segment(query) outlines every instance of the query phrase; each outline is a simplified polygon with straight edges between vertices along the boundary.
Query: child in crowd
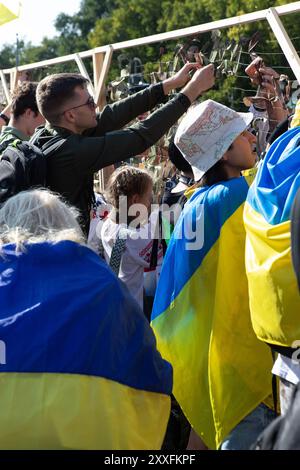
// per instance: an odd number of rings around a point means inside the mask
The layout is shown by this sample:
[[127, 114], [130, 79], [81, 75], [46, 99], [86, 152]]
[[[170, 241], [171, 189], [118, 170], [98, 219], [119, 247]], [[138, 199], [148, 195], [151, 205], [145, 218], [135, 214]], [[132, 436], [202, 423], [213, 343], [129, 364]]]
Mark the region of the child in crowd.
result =
[[190, 165], [176, 146], [173, 141], [169, 145], [168, 151], [170, 160], [173, 164], [178, 171], [179, 169], [180, 175], [167, 181], [164, 193], [162, 199], [162, 203], [171, 206], [179, 202], [182, 197], [187, 189], [194, 184], [194, 178], [192, 169]]
[[[106, 197], [108, 202], [112, 205], [112, 210], [99, 231], [103, 247], [105, 260], [109, 263], [119, 277], [127, 286], [129, 290], [140, 306], [143, 308], [144, 298], [144, 270], [149, 270], [151, 263], [154, 270], [157, 265], [161, 265], [163, 256], [162, 243], [154, 243], [156, 225], [158, 217], [158, 212], [153, 212], [150, 218], [153, 186], [153, 179], [147, 171], [126, 165], [117, 169], [112, 175], [109, 181]], [[152, 259], [156, 258], [155, 264]], [[153, 253], [154, 248], [157, 252]]]

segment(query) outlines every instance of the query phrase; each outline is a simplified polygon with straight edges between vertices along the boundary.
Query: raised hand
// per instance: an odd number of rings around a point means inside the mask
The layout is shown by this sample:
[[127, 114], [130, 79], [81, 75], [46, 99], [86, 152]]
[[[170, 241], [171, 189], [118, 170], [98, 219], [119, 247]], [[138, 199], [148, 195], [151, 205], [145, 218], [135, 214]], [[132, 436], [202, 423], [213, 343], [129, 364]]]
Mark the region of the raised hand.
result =
[[163, 81], [164, 94], [165, 92], [166, 96], [171, 90], [183, 87], [190, 79], [191, 77], [190, 72], [198, 69], [202, 66], [198, 63], [197, 62], [193, 63], [186, 63], [179, 71], [174, 74], [174, 76], [167, 79]]
[[200, 68], [196, 71], [191, 79], [187, 85], [183, 88], [182, 93], [186, 95], [192, 103], [200, 95], [205, 91], [209, 89], [214, 85], [215, 81], [214, 64], [210, 64]]

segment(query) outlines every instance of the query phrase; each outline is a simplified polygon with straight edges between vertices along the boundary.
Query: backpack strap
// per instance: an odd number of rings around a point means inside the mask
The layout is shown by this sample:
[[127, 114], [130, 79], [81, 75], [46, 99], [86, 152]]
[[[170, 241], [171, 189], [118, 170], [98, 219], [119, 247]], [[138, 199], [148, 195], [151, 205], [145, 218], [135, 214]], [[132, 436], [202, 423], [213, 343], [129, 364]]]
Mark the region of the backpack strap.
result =
[[103, 244], [101, 237], [99, 237], [99, 242], [98, 247], [99, 251], [99, 255], [105, 262], [105, 252]]
[[149, 269], [150, 267], [150, 270], [154, 269], [157, 267], [158, 249], [158, 238], [155, 238], [153, 241], [152, 246], [150, 262]]
[[158, 255], [158, 251], [159, 243], [163, 244], [162, 245], [163, 251], [163, 255], [165, 255], [167, 249], [167, 245], [164, 237], [163, 236], [162, 214], [160, 209], [159, 208], [158, 218], [158, 222], [157, 220], [159, 232], [157, 237], [153, 240], [152, 247], [150, 262], [149, 269], [153, 269], [157, 267]]
[[0, 138], [0, 157], [1, 155], [4, 151], [5, 151], [8, 146], [12, 144], [17, 140], [19, 140], [14, 138], [16, 137], [12, 137], [11, 139], [4, 140], [2, 143]]
[[[277, 376], [274, 374], [272, 374], [272, 389], [273, 401], [274, 411], [277, 416], [279, 415], [278, 410], [278, 400], [277, 381]], [[271, 351], [273, 363], [274, 365], [276, 358], [274, 348], [273, 350], [271, 346]]]
[[[40, 149], [45, 156], [47, 156], [58, 149], [58, 148], [68, 139], [60, 137], [58, 134], [53, 136], [44, 144], [42, 146]], [[45, 128], [41, 126], [41, 128], [37, 130], [33, 136], [31, 138], [29, 142], [33, 145], [37, 145], [36, 143], [43, 134], [45, 132]], [[49, 134], [49, 136], [51, 135], [53, 134]]]
[[125, 250], [127, 238], [128, 230], [122, 227], [121, 227], [113, 247], [112, 249], [109, 266], [110, 266], [114, 273], [118, 276], [122, 257]]
[[[29, 141], [31, 144], [36, 145], [36, 143], [35, 142], [41, 137], [44, 132], [45, 128], [43, 127], [40, 128], [36, 131], [34, 133], [31, 137]], [[50, 133], [49, 135], [51, 135]]]
[[19, 139], [14, 139], [10, 141], [9, 144], [10, 145], [15, 148], [18, 148], [19, 145], [24, 143], [25, 142], [29, 142], [27, 141], [23, 141]]
[[56, 151], [57, 150], [65, 143], [67, 139], [66, 138], [62, 138], [58, 135], [52, 138], [46, 143], [43, 145], [41, 149], [43, 153], [46, 157], [50, 155], [51, 153]]

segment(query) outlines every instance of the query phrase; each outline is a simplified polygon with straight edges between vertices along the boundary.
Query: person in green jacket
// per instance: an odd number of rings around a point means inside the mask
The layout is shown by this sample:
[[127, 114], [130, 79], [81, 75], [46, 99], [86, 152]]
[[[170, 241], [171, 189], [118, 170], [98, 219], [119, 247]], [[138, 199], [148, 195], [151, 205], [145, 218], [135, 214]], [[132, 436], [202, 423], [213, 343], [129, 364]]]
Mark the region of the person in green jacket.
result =
[[[94, 98], [89, 95], [86, 78], [78, 74], [56, 74], [45, 77], [39, 84], [37, 90], [37, 102], [39, 110], [48, 122], [44, 129], [31, 139], [34, 144], [41, 146], [54, 135], [59, 135], [66, 140], [51, 156], [47, 162], [47, 185], [51, 190], [63, 195], [66, 200], [80, 210], [82, 227], [87, 234], [90, 218], [90, 209], [93, 199], [93, 173], [107, 166], [125, 160], [130, 157], [140, 154], [159, 140], [178, 119], [185, 113], [192, 102], [202, 93], [214, 85], [214, 66], [210, 65], [199, 69], [199, 64], [188, 63], [172, 77], [116, 103], [106, 106], [100, 114], [96, 114]], [[122, 128], [139, 115], [153, 108], [160, 103], [164, 103], [169, 92], [183, 86], [182, 91], [143, 121], [124, 129]], [[196, 70], [191, 79], [189, 73]]]
[[36, 101], [36, 94], [37, 82], [23, 81], [16, 88], [13, 93], [10, 108], [10, 118], [4, 113], [1, 114], [1, 119], [5, 121], [6, 125], [2, 127], [0, 137], [0, 144], [4, 144], [7, 145], [17, 139], [24, 141], [28, 140], [34, 134], [35, 128], [46, 122], [44, 118], [39, 112]]

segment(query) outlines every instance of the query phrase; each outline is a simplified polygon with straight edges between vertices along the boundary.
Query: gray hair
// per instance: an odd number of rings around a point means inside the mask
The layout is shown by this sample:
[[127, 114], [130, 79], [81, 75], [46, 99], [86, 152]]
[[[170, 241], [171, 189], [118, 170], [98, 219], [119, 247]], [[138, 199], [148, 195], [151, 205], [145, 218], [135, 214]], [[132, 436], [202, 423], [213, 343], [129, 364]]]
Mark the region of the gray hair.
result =
[[84, 236], [77, 220], [79, 215], [78, 211], [74, 208], [68, 205], [57, 195], [45, 189], [33, 189], [35, 190], [23, 191], [8, 199], [0, 209], [0, 246], [4, 244], [11, 243], [15, 244], [17, 250], [23, 249], [23, 243], [38, 243], [47, 241], [54, 242], [65, 240], [69, 240], [84, 244], [85, 242]]

